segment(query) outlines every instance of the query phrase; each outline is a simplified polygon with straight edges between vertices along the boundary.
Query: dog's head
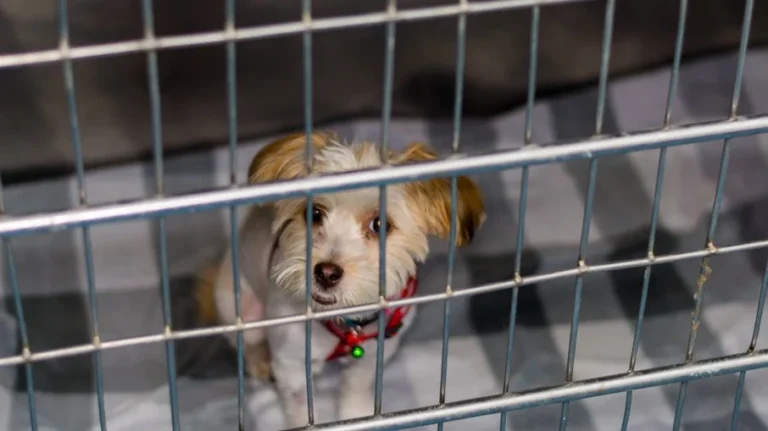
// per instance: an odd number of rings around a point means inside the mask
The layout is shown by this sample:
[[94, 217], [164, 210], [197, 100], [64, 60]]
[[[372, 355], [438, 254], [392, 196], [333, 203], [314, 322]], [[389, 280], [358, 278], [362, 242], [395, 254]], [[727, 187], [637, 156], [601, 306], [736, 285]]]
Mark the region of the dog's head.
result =
[[[318, 309], [365, 304], [377, 301], [379, 292], [379, 242], [382, 235], [386, 237], [386, 292], [388, 296], [396, 294], [404, 287], [408, 277], [428, 255], [428, 236], [449, 237], [451, 222], [451, 182], [448, 177], [390, 186], [386, 188], [386, 216], [379, 213], [380, 196], [378, 187], [360, 189], [316, 196], [310, 201], [312, 245], [310, 266], [314, 307]], [[306, 260], [307, 200], [294, 198], [272, 202], [276, 215], [272, 229], [275, 234], [280, 230], [279, 246], [270, 270], [272, 279], [281, 288], [299, 297], [305, 295]], [[401, 153], [391, 153], [383, 160], [378, 146], [369, 142], [346, 144], [325, 133], [314, 133], [311, 138], [313, 148], [312, 173], [338, 172], [437, 159], [436, 153], [425, 144], [413, 143]], [[260, 151], [252, 161], [249, 171], [249, 183], [257, 183], [306, 177], [308, 173], [305, 157], [306, 135], [296, 134], [273, 142]], [[485, 218], [482, 196], [474, 182], [467, 177], [457, 177], [457, 195], [456, 246], [468, 245]], [[383, 224], [380, 217], [387, 217]]]

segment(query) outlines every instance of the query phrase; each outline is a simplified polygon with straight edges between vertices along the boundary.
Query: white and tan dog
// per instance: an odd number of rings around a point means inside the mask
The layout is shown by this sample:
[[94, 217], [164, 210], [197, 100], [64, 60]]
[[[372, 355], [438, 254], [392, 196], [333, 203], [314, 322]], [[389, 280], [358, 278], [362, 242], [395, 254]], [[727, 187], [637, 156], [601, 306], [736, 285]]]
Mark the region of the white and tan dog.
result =
[[[386, 232], [381, 232], [382, 223], [379, 218], [379, 189], [375, 187], [315, 196], [312, 200], [311, 307], [317, 311], [379, 302], [379, 237], [386, 234], [386, 294], [391, 298], [411, 296], [414, 292], [417, 264], [424, 261], [428, 253], [428, 236], [448, 237], [451, 223], [450, 179], [441, 178], [387, 186]], [[306, 313], [306, 198], [292, 198], [253, 207], [239, 231], [239, 256], [242, 320], [246, 322]], [[348, 362], [341, 379], [339, 415], [343, 420], [373, 414], [373, 386], [376, 364], [376, 313], [312, 323], [312, 371], [317, 374], [329, 359]], [[305, 324], [298, 323], [244, 331], [245, 358], [249, 374], [255, 378], [274, 377], [289, 428], [307, 424], [305, 369]], [[339, 142], [331, 134], [313, 133], [312, 175], [437, 159], [435, 152], [422, 143], [412, 143], [401, 153], [392, 153], [383, 161], [378, 146], [369, 142], [346, 144]], [[249, 184], [306, 177], [305, 135], [297, 134], [272, 142], [255, 156], [249, 170]], [[212, 323], [236, 324], [231, 255], [229, 251], [209, 276], [208, 282], [198, 285], [197, 296], [203, 318]], [[457, 179], [457, 246], [468, 244], [485, 218], [482, 196], [474, 183], [465, 176]], [[388, 360], [397, 350], [401, 335], [412, 323], [416, 310], [412, 307], [388, 312], [384, 359]], [[236, 334], [229, 334], [229, 341], [235, 346]]]

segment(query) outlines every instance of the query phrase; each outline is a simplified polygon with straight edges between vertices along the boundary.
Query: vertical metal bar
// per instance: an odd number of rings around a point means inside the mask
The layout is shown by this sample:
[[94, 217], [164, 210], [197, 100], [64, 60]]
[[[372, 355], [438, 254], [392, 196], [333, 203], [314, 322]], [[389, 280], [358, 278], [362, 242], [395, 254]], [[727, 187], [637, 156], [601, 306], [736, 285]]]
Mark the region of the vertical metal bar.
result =
[[[704, 287], [711, 270], [709, 266], [708, 257], [702, 258], [696, 289], [694, 296], [695, 303], [691, 321], [691, 328], [687, 345], [685, 363], [690, 363], [693, 359], [696, 340], [700, 321], [703, 299]], [[730, 139], [724, 141], [714, 202], [707, 235], [706, 243], [706, 247], [711, 250], [715, 250], [714, 239], [718, 217], [717, 217], [722, 201], [722, 194], [726, 176], [729, 157]], [[680, 388], [676, 405], [675, 416], [673, 427], [674, 430], [679, 430], [681, 423], [685, 398], [687, 391], [687, 382], [682, 382]]]
[[[312, 173], [313, 150], [312, 145], [312, 80], [313, 75], [312, 66], [312, 33], [305, 29], [303, 37], [304, 105], [306, 144], [305, 150], [307, 173]], [[313, 383], [311, 362], [312, 358], [312, 320], [307, 320], [305, 324], [305, 375], [307, 394], [308, 425], [314, 425], [314, 404]], [[311, 313], [312, 263], [312, 195], [308, 195], [305, 218], [306, 222], [306, 253], [305, 276], [306, 290], [305, 299], [307, 314]], [[308, 26], [311, 22], [311, 0], [302, 0], [302, 20]]]
[[[389, 21], [386, 26], [385, 58], [381, 138], [381, 158], [383, 163], [387, 163], [389, 156], [389, 139], [393, 85], [395, 43], [396, 45], [396, 29], [394, 21]], [[386, 298], [386, 265], [387, 199], [386, 186], [380, 186], [379, 218], [380, 222], [379, 251], [379, 300], [383, 302]], [[380, 415], [382, 407], [384, 355], [384, 344], [386, 325], [385, 312], [382, 308], [378, 313], [376, 370], [374, 394], [374, 415]], [[390, 16], [394, 16], [397, 9], [396, 0], [388, 0], [387, 11]]]
[[[672, 107], [673, 101], [676, 94], [679, 77], [679, 71], [681, 62], [687, 16], [687, 10], [688, 0], [680, 0], [679, 13], [674, 55], [673, 66], [670, 79], [663, 124], [665, 128], [669, 126], [671, 121]], [[663, 147], [665, 150], [667, 147]]]
[[608, 71], [610, 60], [612, 37], [614, 24], [615, 6], [615, 0], [608, 0], [606, 7], [605, 14], [604, 31], [601, 52], [601, 63], [599, 79], [598, 96], [597, 106], [595, 135], [602, 134], [603, 123], [607, 91]]
[[[466, 13], [462, 11], [457, 18], [457, 54], [456, 67], [452, 151], [454, 155], [458, 154], [460, 143], [464, 71], [465, 67], [466, 35], [467, 18]], [[457, 176], [451, 176], [451, 220], [449, 236], [448, 271], [446, 293], [450, 294], [453, 289], [453, 282], [457, 228]], [[450, 300], [446, 298], [444, 302], [443, 319], [443, 325], [439, 403], [444, 405], [446, 396], [448, 354], [450, 330]], [[444, 422], [439, 422], [437, 426], [438, 431], [443, 431]], [[461, 6], [465, 8], [468, 6], [467, 0], [460, 0]]]
[[[228, 105], [228, 127], [230, 178], [231, 185], [235, 185], [238, 183], [237, 172], [237, 158], [236, 158], [238, 134], [237, 127], [237, 100], [236, 53], [236, 44], [234, 40], [229, 40], [226, 46], [226, 69], [227, 83]], [[236, 33], [235, 13], [235, 0], [226, 0], [225, 11], [225, 31], [232, 36]]]
[[742, 31], [740, 42], [740, 45], [733, 96], [730, 113], [731, 118], [736, 117], [740, 97], [743, 80], [743, 73], [747, 52], [753, 12], [754, 6], [754, 0], [745, 0], [745, 9], [743, 18]]
[[[229, 40], [226, 45], [226, 67], [228, 111], [228, 129], [230, 176], [230, 185], [236, 188], [238, 183], [237, 170], [237, 115], [236, 46], [234, 40]], [[233, 205], [230, 208], [230, 228], [233, 282], [236, 317], [238, 324], [242, 324], [241, 290], [239, 272], [239, 243], [237, 223], [237, 207]], [[238, 388], [237, 387], [238, 407], [238, 425], [240, 430], [244, 430], [244, 405], [245, 401], [244, 386], [244, 373], [243, 332], [238, 330], [236, 340]], [[235, 22], [235, 0], [226, 0], [225, 9], [225, 30], [229, 35], [234, 35], [236, 31]]]
[[[738, 107], [742, 83], [744, 65], [746, 58], [754, 4], [754, 0], [746, 0], [738, 60], [732, 100], [729, 117], [735, 118]], [[722, 203], [724, 185], [727, 173], [731, 140], [727, 139], [723, 142], [723, 147], [711, 217], [707, 233], [705, 246], [712, 250], [717, 249], [714, 242], [720, 208]], [[695, 295], [695, 304], [691, 321], [691, 328], [686, 353], [685, 364], [693, 360], [696, 339], [700, 322], [703, 295], [705, 283], [711, 270], [708, 264], [708, 257], [703, 257]], [[673, 426], [673, 430], [679, 430], [681, 423], [688, 382], [683, 382], [680, 387]]]
[[[755, 351], [759, 335], [766, 298], [766, 294], [768, 291], [768, 263], [766, 267], [761, 285], [752, 337], [750, 344], [747, 350], [749, 352]], [[734, 407], [732, 415], [731, 428], [732, 431], [736, 431], [737, 429], [739, 414], [739, 410], [745, 381], [746, 371], [740, 372], [734, 400]]]
[[[687, 8], [688, 0], [680, 0], [678, 23], [672, 70], [670, 79], [663, 123], [664, 129], [670, 125], [673, 101], [677, 90], [684, 38], [687, 14]], [[661, 147], [659, 154], [649, 233], [647, 252], [649, 258], [654, 257], [655, 239], [658, 222], [658, 216], [660, 207], [666, 161], [668, 147]], [[646, 307], [652, 269], [652, 265], [647, 265], [644, 272], [640, 303], [638, 313], [638, 317], [634, 333], [631, 354], [628, 368], [628, 372], [634, 372], [640, 343], [640, 338]], [[633, 391], [627, 391], [625, 407], [621, 430], [627, 431], [631, 409]]]
[[[75, 156], [76, 178], [80, 206], [87, 206], [87, 194], [85, 186], [85, 170], [83, 158], [74, 80], [74, 75], [71, 60], [67, 58], [62, 63], [64, 80], [68, 106], [69, 119], [73, 150]], [[90, 230], [87, 226], [82, 228], [82, 234], [88, 291], [89, 307], [91, 318], [93, 344], [98, 348], [100, 341], [99, 323], [94, 271], [92, 244], [90, 236]], [[107, 430], [104, 396], [102, 356], [101, 351], [97, 349], [93, 354], [96, 373], [97, 405], [101, 431]], [[66, 0], [58, 0], [60, 48], [61, 52], [68, 52], [69, 46], [68, 9]]]
[[[540, 6], [534, 6], [531, 11], [531, 19], [527, 97], [524, 133], [524, 145], [530, 145], [532, 141], [532, 125], [536, 86], [540, 19]], [[522, 280], [521, 269], [524, 239], [529, 173], [529, 166], [524, 166], [521, 171], [520, 196], [518, 214], [518, 223], [516, 235], [516, 252], [514, 266], [514, 276], [517, 281]], [[512, 290], [510, 306], [509, 326], [506, 355], [504, 379], [502, 391], [508, 394], [512, 371], [512, 360], [518, 303], [519, 299], [519, 288], [515, 286]], [[507, 424], [507, 412], [501, 412], [499, 430], [505, 431]]]
[[739, 410], [743, 392], [743, 387], [745, 382], [746, 372], [742, 370], [739, 375], [736, 392], [734, 399], [734, 406], [732, 414], [731, 423], [731, 431], [737, 431], [738, 429]]
[[[11, 241], [8, 237], [3, 237], [2, 240], [6, 263], [7, 275], [7, 279], [11, 289], [22, 345], [22, 356], [28, 359], [31, 354], [28, 333], [22, 303], [21, 294], [18, 285], [15, 263], [13, 256]], [[32, 363], [27, 359], [24, 366], [26, 381], [28, 406], [30, 425], [31, 431], [38, 431], [36, 404]], [[0, 215], [5, 215], [5, 210], [4, 201], [2, 193], [2, 182], [0, 179]]]
[[762, 283], [757, 308], [755, 322], [753, 330], [753, 335], [748, 350], [750, 352], [754, 351], [757, 345], [759, 335], [766, 301], [766, 295], [768, 291], [768, 266], [767, 264]]
[[[595, 129], [595, 136], [602, 134], [607, 93], [607, 88], [615, 10], [615, 0], [608, 0], [605, 11], [603, 39], [601, 50], [601, 59]], [[598, 159], [590, 159], [588, 188], [585, 203], [581, 237], [579, 247], [579, 255], [577, 263], [579, 267], [586, 267], [586, 253], [588, 242], [598, 165]], [[572, 317], [566, 368], [566, 382], [572, 382], [579, 322], [579, 317], [583, 286], [583, 278], [580, 274], [576, 276], [574, 292], [574, 305]], [[560, 422], [559, 427], [560, 431], [564, 431], [567, 426], [567, 420], [569, 409], [569, 402], [565, 401], [562, 405]]]
[[[153, 155], [155, 171], [156, 189], [159, 196], [164, 192], [163, 180], [162, 131], [162, 117], [161, 119], [159, 80], [158, 75], [157, 54], [155, 50], [149, 50], [147, 53], [147, 69], [150, 91], [150, 96], [152, 131]], [[142, 0], [142, 12], [144, 27], [144, 38], [147, 40], [154, 40], [154, 22], [152, 0]]]
[[[577, 264], [581, 268], [586, 268], [586, 253], [589, 235], [591, 217], [592, 215], [597, 174], [598, 160], [593, 158], [590, 161], [588, 187], [583, 218], [581, 238], [579, 248], [579, 256]], [[572, 316], [567, 359], [565, 380], [570, 383], [573, 379], [573, 372], [574, 366], [579, 322], [579, 318], [583, 286], [583, 276], [580, 274], [576, 276], [574, 294], [574, 307]], [[566, 429], [569, 403], [564, 401], [561, 411], [561, 418], [559, 428], [562, 431]]]
[[[147, 69], [150, 91], [150, 100], [152, 128], [153, 155], [156, 180], [156, 192], [158, 196], [162, 196], [164, 192], [162, 143], [162, 122], [157, 57], [156, 51], [150, 49], [147, 53]], [[165, 219], [163, 216], [159, 221], [159, 255], [161, 274], [161, 283], [164, 329], [166, 335], [170, 335], [172, 331], [168, 261], [167, 256], [167, 243]], [[165, 344], [167, 372], [169, 380], [169, 391], [171, 410], [172, 429], [176, 431], [180, 428], [176, 382], [175, 357], [175, 348], [173, 340], [167, 340]], [[142, 15], [144, 27], [144, 37], [148, 40], [154, 40], [154, 22], [152, 0], [142, 0]]]

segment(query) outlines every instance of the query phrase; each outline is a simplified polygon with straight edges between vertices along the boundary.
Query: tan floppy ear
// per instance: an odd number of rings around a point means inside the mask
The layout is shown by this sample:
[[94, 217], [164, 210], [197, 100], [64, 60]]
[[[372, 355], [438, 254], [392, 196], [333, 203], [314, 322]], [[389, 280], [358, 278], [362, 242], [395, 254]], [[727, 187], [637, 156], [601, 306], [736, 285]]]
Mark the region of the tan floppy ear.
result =
[[[422, 228], [429, 234], [448, 239], [450, 235], [451, 215], [451, 178], [437, 178], [428, 180], [405, 184], [408, 195], [411, 200], [411, 207]], [[458, 176], [457, 181], [457, 218], [456, 245], [460, 247], [469, 244], [485, 219], [484, 205], [482, 195], [476, 184], [466, 176]], [[438, 158], [437, 153], [427, 145], [423, 143], [416, 142], [409, 145], [400, 155], [395, 157], [395, 163], [407, 163], [434, 160]]]
[[[306, 133], [296, 133], [279, 139], [272, 142], [259, 151], [254, 157], [249, 167], [248, 174], [248, 180], [250, 184], [281, 180], [287, 180], [302, 177], [307, 175], [305, 156], [306, 156]], [[325, 147], [332, 138], [331, 134], [324, 132], [314, 132], [311, 137], [313, 153]]]

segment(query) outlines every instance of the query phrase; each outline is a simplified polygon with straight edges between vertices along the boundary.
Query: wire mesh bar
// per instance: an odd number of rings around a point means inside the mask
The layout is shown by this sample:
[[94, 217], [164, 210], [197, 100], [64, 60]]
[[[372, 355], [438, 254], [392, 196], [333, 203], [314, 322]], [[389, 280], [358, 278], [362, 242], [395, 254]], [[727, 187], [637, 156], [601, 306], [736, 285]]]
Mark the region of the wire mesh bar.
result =
[[[236, 63], [236, 44], [234, 40], [229, 40], [226, 46], [226, 64], [228, 115], [228, 143], [230, 171], [230, 183], [235, 186], [238, 182], [237, 171], [237, 162], [236, 157], [238, 139], [237, 120], [237, 86]], [[235, 0], [226, 0], [225, 9], [225, 31], [229, 34], [236, 34], [235, 11]]]
[[757, 345], [766, 301], [766, 295], [768, 292], [768, 264], [763, 278], [763, 279], [759, 296], [753, 333], [748, 352], [754, 351]]
[[[157, 53], [153, 51], [147, 51], [147, 73], [149, 82], [153, 153], [157, 196], [162, 196], [164, 192], [161, 107], [158, 72]], [[167, 253], [167, 240], [165, 218], [161, 217], [158, 222], [158, 250], [161, 275], [161, 284], [164, 330], [166, 338], [172, 333], [172, 321], [171, 314], [169, 276]], [[172, 429], [176, 431], [180, 429], [176, 382], [175, 357], [175, 347], [173, 339], [167, 339], [165, 343], [167, 372], [169, 381], [169, 394], [171, 409]], [[144, 27], [145, 39], [154, 39], [154, 21], [152, 0], [142, 0], [142, 16]]]
[[[696, 292], [694, 296], [695, 303], [691, 321], [691, 328], [687, 345], [686, 352], [685, 363], [689, 362], [693, 360], [695, 345], [700, 321], [704, 289], [707, 279], [711, 271], [709, 264], [709, 256], [702, 258], [699, 274], [696, 285]], [[718, 217], [717, 217], [721, 204], [729, 157], [730, 140], [726, 140], [723, 145], [721, 160], [711, 219], [710, 220], [706, 242], [706, 247], [714, 247], [714, 234], [716, 229]], [[681, 424], [682, 416], [687, 389], [687, 382], [682, 382], [680, 388], [676, 405], [673, 427], [674, 430], [679, 430]]]
[[[663, 122], [663, 128], [669, 127], [671, 119], [673, 102], [677, 89], [686, 24], [688, 0], [680, 0], [679, 13], [673, 63], [670, 78]], [[648, 240], [647, 253], [649, 258], [654, 256], [655, 242], [667, 154], [667, 146], [659, 149], [659, 157], [657, 169]], [[640, 343], [640, 337], [645, 314], [652, 270], [652, 265], [647, 265], [644, 270], [640, 302], [637, 322], [635, 328], [629, 363], [628, 372], [634, 372]], [[628, 427], [631, 409], [633, 392], [629, 391], [626, 395], [625, 409], [621, 427], [622, 431], [626, 431]]]
[[745, 6], [739, 50], [733, 96], [730, 112], [731, 119], [737, 115], [738, 106], [740, 98], [743, 80], [743, 73], [749, 41], [749, 38], [754, 7], [754, 0], [745, 0]]
[[[237, 163], [237, 143], [238, 139], [237, 124], [237, 105], [236, 48], [235, 41], [228, 41], [226, 47], [226, 61], [228, 138], [228, 147], [230, 171], [230, 184], [233, 188], [238, 186]], [[239, 271], [239, 243], [237, 223], [237, 207], [233, 205], [229, 210], [231, 258], [233, 278], [234, 301], [237, 323], [242, 323], [241, 289]], [[236, 338], [237, 364], [237, 376], [238, 424], [240, 430], [244, 429], [245, 392], [244, 387], [244, 356], [243, 349], [244, 343], [242, 331], [238, 331]], [[225, 7], [225, 31], [232, 33], [236, 32], [235, 21], [235, 0], [226, 0]]]
[[[383, 163], [387, 163], [388, 159], [389, 139], [392, 105], [396, 35], [395, 22], [388, 22], [386, 28], [384, 77], [382, 111], [381, 146], [381, 158]], [[379, 191], [380, 195], [379, 212], [379, 232], [385, 232], [379, 236], [379, 301], [386, 301], [386, 268], [387, 210], [387, 199], [386, 186], [381, 186]], [[380, 415], [382, 407], [384, 352], [384, 344], [386, 324], [385, 317], [385, 310], [378, 311], [377, 324], [377, 340], [376, 371], [374, 389], [374, 415]], [[392, 14], [397, 13], [397, 5], [396, 0], [387, 0], [387, 13]]]
[[197, 47], [216, 44], [221, 44], [231, 41], [243, 41], [270, 38], [304, 33], [373, 26], [393, 22], [409, 22], [443, 18], [465, 14], [478, 14], [532, 7], [538, 5], [549, 5], [584, 2], [593, 0], [498, 0], [462, 5], [418, 8], [398, 11], [394, 16], [386, 12], [362, 14], [351, 16], [317, 19], [308, 24], [302, 21], [268, 25], [244, 27], [233, 34], [223, 31], [202, 32], [186, 35], [139, 39], [121, 42], [75, 47], [65, 53], [57, 49], [35, 51], [26, 53], [0, 55], [0, 69], [61, 61], [67, 57], [73, 60], [161, 50]]
[[674, 53], [673, 63], [666, 102], [663, 128], [669, 127], [671, 120], [673, 100], [677, 92], [677, 87], [679, 79], [679, 73], [682, 55], [687, 16], [688, 0], [680, 0], [679, 12], [677, 30]]
[[394, 166], [387, 169], [367, 169], [324, 176], [264, 184], [254, 187], [230, 188], [165, 197], [161, 199], [139, 200], [101, 205], [66, 211], [58, 211], [0, 219], [0, 236], [13, 237], [38, 232], [48, 232], [85, 225], [89, 225], [225, 208], [231, 205], [244, 205], [321, 193], [327, 193], [455, 175], [472, 175], [527, 166], [533, 166], [675, 146], [686, 145], [728, 138], [750, 136], [768, 132], [768, 115], [742, 116], [734, 120], [720, 121], [599, 138], [567, 145], [542, 144], [524, 151], [506, 150], [468, 157], [444, 159], [415, 164]]
[[[457, 229], [457, 219], [458, 215], [457, 202], [457, 176], [453, 174], [450, 178], [451, 191], [449, 243], [447, 277], [445, 293], [447, 298], [443, 303], [443, 309], [441, 362], [439, 398], [439, 404], [444, 405], [446, 397], [447, 373], [450, 330], [450, 298], [454, 289], [453, 282]], [[454, 99], [453, 135], [451, 147], [453, 156], [458, 154], [460, 143], [464, 77], [466, 50], [466, 36], [467, 14], [460, 14], [457, 19], [457, 38]], [[444, 426], [443, 422], [438, 422], [437, 430], [442, 431]], [[467, 0], [460, 0], [460, 5], [467, 6]]]
[[[528, 81], [524, 134], [524, 146], [532, 144], [532, 125], [536, 86], [538, 57], [538, 50], [540, 19], [540, 6], [534, 6], [531, 11], [531, 20], [530, 39]], [[522, 280], [521, 271], [525, 226], [529, 172], [529, 166], [524, 166], [521, 171], [520, 197], [518, 211], [518, 224], [516, 234], [514, 276], [517, 281]], [[518, 303], [519, 299], [519, 288], [513, 288], [510, 303], [509, 326], [507, 344], [504, 378], [502, 392], [508, 394], [512, 371], [512, 362]], [[507, 412], [503, 411], [500, 416], [500, 431], [505, 431], [507, 423]]]
[[28, 335], [25, 318], [23, 312], [21, 296], [18, 286], [18, 281], [11, 243], [9, 239], [4, 238], [3, 242], [8, 274], [8, 278], [14, 299], [14, 304], [17, 317], [22, 344], [22, 355], [20, 355], [24, 363], [29, 413], [30, 427], [32, 431], [37, 431], [38, 427], [32, 363], [29, 359], [31, 354]]
[[178, 330], [169, 333], [132, 337], [109, 341], [103, 341], [98, 347], [91, 343], [9, 357], [0, 358], [0, 367], [91, 353], [96, 350], [107, 350], [168, 341], [227, 334], [243, 330], [250, 330], [310, 321], [323, 320], [345, 315], [375, 312], [379, 310], [411, 305], [418, 305], [452, 298], [476, 295], [531, 285], [575, 276], [579, 274], [608, 272], [651, 265], [665, 264], [715, 255], [720, 255], [768, 248], [768, 239], [730, 246], [660, 256], [629, 260], [612, 263], [573, 268], [515, 279], [479, 285], [471, 288], [452, 291], [449, 295], [444, 292], [388, 301], [381, 304], [369, 304], [351, 307], [344, 307], [326, 311], [314, 312], [310, 315], [303, 314], [243, 323], [243, 325], [223, 325], [196, 329]]
[[[730, 119], [736, 118], [742, 83], [744, 66], [748, 46], [754, 0], [746, 0], [742, 27], [742, 31], [732, 101], [730, 108]], [[705, 247], [715, 247], [715, 236], [720, 208], [722, 203], [724, 186], [727, 172], [731, 139], [726, 138], [724, 141], [711, 217], [708, 228]], [[692, 314], [691, 325], [687, 347], [685, 361], [689, 362], [693, 360], [695, 345], [700, 321], [704, 289], [708, 275], [711, 271], [708, 262], [708, 257], [703, 257], [696, 288], [694, 309]], [[673, 426], [675, 431], [680, 429], [687, 390], [687, 382], [683, 382], [680, 387]]]
[[[313, 156], [313, 147], [312, 130], [313, 126], [312, 109], [312, 79], [313, 75], [312, 62], [312, 32], [304, 31], [303, 36], [303, 71], [304, 93], [304, 108], [306, 143], [305, 153], [306, 167], [308, 175], [312, 172]], [[305, 372], [308, 421], [309, 426], [314, 425], [314, 401], [312, 367], [312, 320], [307, 320], [305, 324]], [[305, 276], [306, 289], [305, 300], [307, 313], [311, 314], [312, 266], [312, 216], [313, 212], [312, 195], [308, 193], [305, 217], [306, 225], [306, 253]], [[311, 10], [311, 0], [302, 0], [302, 21], [308, 26], [312, 23]]]
[[[578, 267], [585, 266], [586, 258], [586, 252], [588, 241], [595, 191], [598, 159], [590, 159], [588, 187], [583, 218], [581, 237], [579, 247]], [[572, 382], [576, 350], [576, 344], [578, 332], [579, 320], [583, 286], [583, 273], [576, 274], [574, 292], [574, 306], [572, 316], [567, 357], [565, 381]], [[562, 404], [559, 428], [562, 431], [566, 429], [569, 409], [569, 402], [567, 401]]]
[[[762, 317], [765, 305], [766, 297], [768, 290], [768, 264], [767, 262], [761, 285], [752, 337], [749, 347], [747, 349], [747, 353], [753, 352], [756, 347], [762, 322]], [[746, 371], [741, 371], [739, 377], [734, 399], [734, 406], [731, 423], [731, 430], [736, 431], [738, 423], [739, 411], [746, 375]]]
[[[64, 60], [63, 65], [63, 76], [67, 100], [69, 121], [73, 150], [75, 156], [76, 178], [80, 206], [87, 206], [87, 194], [85, 186], [85, 170], [83, 158], [76, 97], [73, 68], [71, 60]], [[95, 345], [100, 344], [99, 322], [93, 259], [92, 245], [89, 226], [83, 226], [82, 235], [87, 283], [89, 310], [91, 318], [91, 335]], [[102, 356], [101, 352], [97, 350], [93, 354], [96, 381], [97, 405], [100, 427], [102, 431], [107, 429], [104, 396]], [[64, 52], [69, 48], [69, 36], [68, 9], [66, 0], [57, 0], [59, 28], [60, 47]]]
[[[615, 10], [615, 0], [608, 0], [605, 11], [603, 39], [601, 50], [601, 61], [599, 77], [598, 94], [596, 112], [595, 137], [602, 134], [607, 93], [608, 76]], [[590, 158], [588, 188], [585, 200], [585, 206], [578, 255], [578, 267], [585, 265], [596, 182], [598, 158]], [[566, 382], [571, 382], [573, 378], [573, 371], [575, 359], [581, 301], [583, 288], [583, 274], [578, 274], [575, 279], [574, 296], [574, 303], [569, 340], [565, 378]], [[570, 402], [566, 401], [562, 405], [559, 429], [563, 431], [566, 429]]]
[[601, 49], [601, 62], [599, 75], [598, 94], [596, 114], [596, 120], [595, 135], [601, 135], [603, 130], [604, 114], [607, 95], [608, 72], [609, 68], [613, 30], [614, 26], [615, 6], [616, 0], [608, 0], [606, 6], [603, 39]]
[[456, 421], [484, 415], [497, 414], [505, 410], [509, 411], [560, 403], [566, 400], [576, 400], [664, 385], [675, 382], [695, 380], [707, 377], [714, 377], [731, 374], [745, 370], [751, 370], [768, 367], [768, 348], [748, 354], [740, 354], [686, 364], [682, 364], [584, 380], [552, 387], [544, 387], [516, 393], [498, 395], [469, 400], [447, 403], [439, 408], [431, 406], [383, 415], [378, 418], [322, 424], [306, 429], [330, 431], [379, 431], [410, 428], [447, 420]]
[[[16, 357], [6, 358], [0, 358], [0, 366], [4, 366], [2, 362], [10, 359], [19, 358], [14, 362], [8, 362], [8, 365], [24, 364], [24, 368], [26, 383], [29, 418], [31, 431], [38, 431], [36, 400], [34, 386], [34, 380], [31, 357], [32, 357], [21, 295], [18, 284], [18, 280], [11, 242], [10, 238], [2, 237], [3, 250], [5, 257], [6, 279], [10, 287], [18, 326], [18, 330], [22, 345], [22, 353]], [[5, 206], [4, 202], [2, 182], [0, 178], [0, 216], [5, 216]]]

